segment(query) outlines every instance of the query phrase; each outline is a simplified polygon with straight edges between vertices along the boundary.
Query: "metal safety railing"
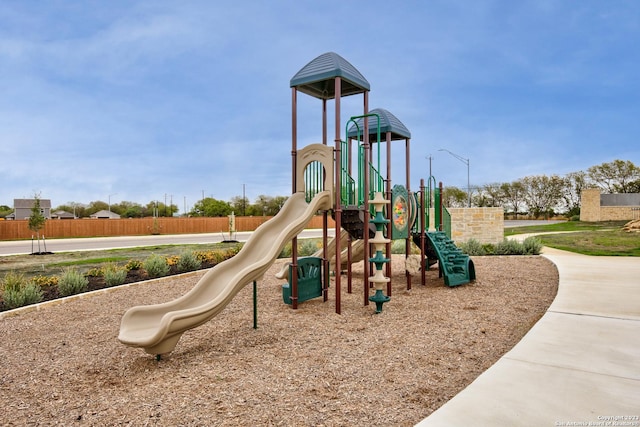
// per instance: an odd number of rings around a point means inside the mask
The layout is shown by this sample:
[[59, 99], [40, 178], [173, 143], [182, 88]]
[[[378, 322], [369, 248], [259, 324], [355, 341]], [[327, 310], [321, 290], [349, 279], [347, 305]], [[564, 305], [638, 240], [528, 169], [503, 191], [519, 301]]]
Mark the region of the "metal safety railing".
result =
[[[356, 128], [356, 141], [360, 142], [362, 130], [356, 119], [364, 119], [368, 120], [369, 117], [375, 117], [377, 121], [377, 141], [378, 145], [377, 162], [377, 167], [372, 164], [369, 160], [365, 158], [364, 147], [361, 143], [358, 147], [358, 159], [357, 163], [358, 167], [357, 198], [354, 203], [360, 206], [364, 206], [365, 197], [372, 199], [376, 192], [384, 191], [384, 179], [380, 173], [381, 154], [380, 145], [380, 116], [374, 113], [357, 116], [352, 116], [346, 125], [346, 133], [348, 136], [348, 128], [350, 123], [353, 123]], [[364, 185], [365, 166], [369, 165], [369, 190], [368, 195]]]
[[303, 174], [305, 194], [305, 200], [309, 202], [319, 193], [324, 190], [324, 167], [320, 161], [311, 161], [305, 168]]
[[348, 147], [348, 143], [345, 141], [341, 141], [341, 163], [340, 167], [341, 179], [341, 204], [344, 206], [350, 206], [355, 204], [356, 198], [356, 183], [349, 173], [349, 168], [350, 160]]
[[442, 231], [444, 231], [446, 235], [450, 240], [451, 238], [451, 216], [449, 212], [446, 207], [442, 206]]

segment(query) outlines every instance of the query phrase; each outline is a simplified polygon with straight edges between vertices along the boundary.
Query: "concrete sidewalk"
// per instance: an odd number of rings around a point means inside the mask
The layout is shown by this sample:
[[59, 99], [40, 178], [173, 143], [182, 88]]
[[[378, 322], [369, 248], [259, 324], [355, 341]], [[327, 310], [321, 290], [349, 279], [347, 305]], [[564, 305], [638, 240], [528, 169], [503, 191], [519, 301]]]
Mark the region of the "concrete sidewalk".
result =
[[640, 259], [632, 257], [593, 257], [575, 254], [544, 247], [543, 254], [558, 267], [560, 279], [558, 294], [546, 313], [516, 346], [466, 388], [419, 424], [423, 427], [444, 426], [627, 426], [640, 426]]

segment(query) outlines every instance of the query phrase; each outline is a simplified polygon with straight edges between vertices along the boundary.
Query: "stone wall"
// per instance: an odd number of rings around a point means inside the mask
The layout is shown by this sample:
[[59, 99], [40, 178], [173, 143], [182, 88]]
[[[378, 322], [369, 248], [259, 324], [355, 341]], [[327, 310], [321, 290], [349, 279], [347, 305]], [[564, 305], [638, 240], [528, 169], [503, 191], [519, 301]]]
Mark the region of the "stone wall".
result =
[[448, 208], [451, 218], [451, 239], [455, 242], [465, 242], [473, 238], [482, 243], [490, 243], [495, 244], [504, 241], [504, 210], [502, 207], [482, 208]]
[[616, 221], [637, 219], [640, 215], [640, 206], [624, 205], [626, 206], [603, 206], [601, 202], [602, 198], [599, 189], [584, 189], [581, 194], [581, 205], [580, 220], [587, 222], [612, 221]]

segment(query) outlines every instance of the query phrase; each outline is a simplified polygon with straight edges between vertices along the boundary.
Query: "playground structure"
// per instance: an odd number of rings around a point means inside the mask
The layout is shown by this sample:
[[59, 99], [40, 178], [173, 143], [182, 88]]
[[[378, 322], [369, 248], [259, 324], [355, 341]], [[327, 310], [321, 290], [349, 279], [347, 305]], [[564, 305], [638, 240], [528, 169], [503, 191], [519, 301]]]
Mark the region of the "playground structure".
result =
[[[443, 228], [443, 208], [433, 177], [429, 177], [429, 188], [422, 182], [418, 193], [410, 192], [410, 132], [393, 114], [383, 109], [368, 110], [369, 83], [349, 62], [331, 51], [319, 56], [300, 70], [290, 81], [292, 92], [292, 195], [275, 217], [259, 226], [236, 256], [218, 265], [205, 274], [187, 294], [171, 302], [130, 308], [122, 317], [119, 339], [123, 344], [143, 348], [147, 353], [158, 355], [171, 352], [185, 331], [203, 324], [219, 313], [244, 286], [261, 278], [277, 257], [287, 242], [292, 241], [292, 261], [278, 276], [288, 278], [288, 284], [283, 287], [283, 299], [294, 309], [305, 300], [321, 296], [327, 301], [331, 258], [335, 257], [334, 265], [335, 312], [341, 314], [341, 272], [346, 268], [347, 292], [352, 292], [352, 263], [364, 261], [363, 305], [376, 302], [376, 313], [382, 312], [382, 304], [391, 299], [391, 241], [405, 239], [405, 258], [410, 255], [412, 240], [420, 247], [422, 277], [421, 284], [425, 285], [425, 270], [437, 260], [440, 274], [447, 286], [457, 286], [475, 279], [473, 262], [456, 248]], [[297, 149], [297, 93], [309, 95], [322, 101], [322, 141]], [[310, 259], [298, 258], [297, 236], [319, 210], [323, 216], [323, 248]], [[391, 142], [405, 140], [406, 184], [391, 186]], [[341, 97], [363, 95], [363, 114], [351, 117], [345, 125], [345, 141], [341, 135]], [[335, 127], [334, 147], [328, 145], [327, 108], [329, 99], [334, 101]], [[334, 216], [335, 234], [330, 243], [328, 236], [328, 214]], [[434, 197], [435, 231], [429, 229], [432, 193]], [[386, 170], [383, 174], [380, 166], [384, 135]], [[411, 288], [412, 275], [405, 271], [407, 289]], [[370, 244], [375, 245], [375, 256], [371, 257]], [[357, 156], [353, 156], [354, 142], [357, 147]], [[373, 284], [376, 294], [370, 296]]]

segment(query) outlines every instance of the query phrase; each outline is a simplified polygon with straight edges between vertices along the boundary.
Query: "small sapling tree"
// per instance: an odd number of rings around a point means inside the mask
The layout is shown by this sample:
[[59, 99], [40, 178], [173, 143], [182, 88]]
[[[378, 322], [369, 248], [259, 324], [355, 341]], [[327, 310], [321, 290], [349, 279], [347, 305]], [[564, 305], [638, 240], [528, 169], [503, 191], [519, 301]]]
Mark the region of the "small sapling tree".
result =
[[40, 196], [38, 192], [34, 196], [34, 202], [33, 206], [31, 210], [31, 214], [28, 220], [28, 226], [31, 231], [37, 233], [37, 238], [38, 250], [37, 254], [42, 254], [40, 243], [40, 230], [43, 229], [46, 221], [46, 219], [41, 211], [40, 202]]

